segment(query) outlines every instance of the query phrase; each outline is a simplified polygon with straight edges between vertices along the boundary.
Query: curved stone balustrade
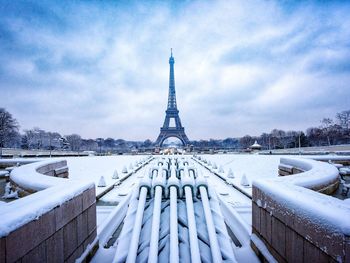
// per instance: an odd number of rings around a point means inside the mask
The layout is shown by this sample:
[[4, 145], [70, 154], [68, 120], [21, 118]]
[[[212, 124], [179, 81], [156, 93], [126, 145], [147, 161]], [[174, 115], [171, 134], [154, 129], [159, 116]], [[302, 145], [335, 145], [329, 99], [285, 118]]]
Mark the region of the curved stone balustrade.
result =
[[29, 195], [12, 202], [0, 205], [1, 222], [0, 227], [0, 262], [7, 262], [26, 261], [31, 262], [60, 262], [73, 261], [78, 258], [86, 251], [97, 245], [96, 230], [96, 211], [95, 188], [93, 183], [84, 183], [66, 179], [68, 172], [66, 161], [51, 161], [37, 162], [19, 167], [12, 171], [10, 178], [11, 182], [25, 193]]
[[68, 178], [68, 169], [66, 160], [61, 160], [55, 161], [49, 160], [47, 161], [36, 162], [18, 167], [11, 172], [10, 181], [14, 190], [18, 190], [20, 196], [23, 196], [52, 187], [62, 183], [67, 183], [67, 180], [62, 178]]
[[317, 162], [313, 160], [307, 159], [281, 158], [279, 168], [279, 172], [289, 170], [290, 172], [288, 175], [294, 174], [292, 177], [285, 178], [273, 179], [274, 182], [287, 182], [323, 193], [330, 194], [335, 191], [338, 187], [339, 183], [339, 176], [337, 168], [327, 163], [321, 162]]
[[350, 207], [345, 205], [343, 201], [318, 192], [327, 192], [336, 187], [339, 181], [338, 171], [334, 166], [327, 163], [304, 159], [281, 158], [280, 163], [286, 170], [296, 168], [300, 173], [268, 180], [258, 180], [253, 183], [253, 199], [252, 246], [259, 253], [264, 254], [264, 249], [261, 244], [266, 247], [273, 256], [280, 262], [302, 262], [306, 260], [312, 262], [334, 261], [345, 262], [350, 262], [350, 220]]

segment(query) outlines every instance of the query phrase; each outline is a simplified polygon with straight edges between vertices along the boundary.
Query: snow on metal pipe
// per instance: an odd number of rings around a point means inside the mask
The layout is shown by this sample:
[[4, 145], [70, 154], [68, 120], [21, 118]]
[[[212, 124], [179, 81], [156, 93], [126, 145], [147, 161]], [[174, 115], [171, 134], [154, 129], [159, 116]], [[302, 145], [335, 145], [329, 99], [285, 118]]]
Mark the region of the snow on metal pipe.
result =
[[178, 231], [178, 226], [177, 203], [177, 197], [179, 192], [180, 194], [180, 182], [176, 175], [176, 172], [175, 159], [172, 159], [172, 164], [170, 168], [170, 176], [168, 180], [168, 187], [170, 191], [170, 245], [170, 249], [169, 262], [173, 262], [175, 263], [179, 262], [179, 254]]
[[217, 237], [219, 243], [222, 256], [223, 259], [231, 259], [232, 262], [237, 262], [234, 253], [232, 246], [232, 241], [228, 233], [225, 223], [224, 218], [228, 220], [226, 222], [229, 228], [231, 226], [236, 236], [237, 230], [237, 225], [233, 224], [236, 227], [232, 227], [232, 222], [233, 218], [231, 216], [225, 217], [223, 215], [226, 202], [219, 203], [218, 197], [215, 191], [211, 188], [207, 189], [210, 196], [210, 206], [214, 222], [215, 222]]
[[209, 237], [210, 246], [212, 257], [212, 262], [217, 263], [222, 262], [222, 257], [219, 245], [216, 234], [215, 226], [213, 220], [209, 202], [207, 190], [205, 186], [201, 185], [199, 188], [203, 206], [205, 218], [207, 224], [207, 228]]
[[162, 187], [158, 185], [155, 188], [154, 206], [153, 210], [152, 227], [151, 235], [149, 252], [148, 261], [150, 263], [156, 263], [158, 259], [158, 249], [159, 237], [160, 221], [161, 209], [162, 191]]
[[181, 172], [181, 181], [185, 194], [187, 215], [188, 225], [189, 238], [190, 242], [191, 260], [192, 263], [201, 262], [199, 248], [195, 218], [193, 200], [192, 195], [194, 195], [195, 182], [193, 177], [190, 176], [188, 169], [188, 161], [186, 166], [185, 161], [184, 164], [184, 169], [182, 174]]
[[186, 185], [187, 186], [193, 190], [193, 195], [195, 195], [195, 182], [194, 177], [191, 177], [188, 169], [186, 165], [182, 174], [181, 172], [181, 182], [184, 189]]
[[178, 236], [178, 229], [177, 202], [177, 191], [176, 187], [172, 186], [171, 188], [170, 186], [170, 258], [170, 262], [175, 262], [173, 263], [179, 262], [179, 257]]
[[155, 189], [154, 202], [152, 221], [152, 229], [150, 241], [150, 246], [149, 251], [148, 262], [157, 262], [158, 256], [159, 233], [160, 227], [161, 205], [163, 188], [165, 191], [166, 187], [166, 175], [164, 170], [164, 166], [163, 164], [159, 164], [158, 169], [157, 176], [153, 178], [153, 188]]
[[173, 263], [175, 263], [179, 262], [179, 257], [178, 236], [178, 230], [177, 203], [177, 190], [175, 186], [171, 186], [170, 189], [170, 254], [169, 261]]
[[201, 263], [199, 248], [197, 235], [197, 231], [194, 213], [193, 199], [192, 196], [192, 189], [190, 186], [186, 185], [184, 188], [185, 192], [186, 204], [187, 213], [188, 225], [189, 236], [190, 242], [191, 258], [191, 262], [194, 263]]
[[[135, 189], [132, 193], [132, 195], [128, 204], [127, 212], [124, 220], [124, 224], [121, 231], [120, 235], [116, 241], [118, 245], [116, 251], [113, 261], [113, 263], [125, 263], [126, 260], [128, 255], [130, 241], [134, 227], [135, 217], [137, 212], [138, 202], [139, 193], [140, 193], [139, 189]], [[101, 243], [99, 244], [104, 244], [103, 242], [105, 234], [104, 236], [102, 232], [101, 233]], [[108, 236], [109, 239], [112, 233]]]
[[209, 202], [209, 198], [208, 185], [207, 181], [203, 176], [202, 174], [198, 174], [196, 181], [197, 189], [199, 190], [202, 201], [202, 202], [207, 228], [212, 258], [212, 262], [219, 263], [217, 262], [222, 262], [222, 256], [216, 232], [216, 228], [214, 223], [213, 216]]
[[135, 218], [135, 223], [130, 243], [130, 246], [126, 262], [128, 263], [132, 263], [136, 262], [137, 252], [139, 243], [139, 239], [142, 225], [142, 222], [145, 205], [147, 194], [148, 188], [146, 187], [141, 187], [140, 191], [138, 204], [137, 211]]

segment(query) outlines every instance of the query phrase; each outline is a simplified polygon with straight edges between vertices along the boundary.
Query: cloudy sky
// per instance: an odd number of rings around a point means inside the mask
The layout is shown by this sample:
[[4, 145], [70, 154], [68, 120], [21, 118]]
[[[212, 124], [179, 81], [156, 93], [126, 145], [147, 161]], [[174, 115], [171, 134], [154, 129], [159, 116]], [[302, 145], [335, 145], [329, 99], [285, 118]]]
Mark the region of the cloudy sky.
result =
[[321, 118], [335, 116], [336, 112], [350, 109], [350, 2], [346, 1], [151, 1], [63, 1], [49, 2], [10, 1], [2, 0], [0, 4], [0, 107], [5, 107], [19, 121], [22, 130], [36, 127], [65, 134], [77, 133], [86, 138], [109, 137], [135, 140], [156, 139], [164, 119], [168, 93], [169, 63], [170, 48], [174, 49], [177, 100], [181, 119], [189, 139], [199, 139], [237, 137], [247, 134], [256, 135], [270, 131], [274, 128], [303, 130], [310, 126], [318, 125]]

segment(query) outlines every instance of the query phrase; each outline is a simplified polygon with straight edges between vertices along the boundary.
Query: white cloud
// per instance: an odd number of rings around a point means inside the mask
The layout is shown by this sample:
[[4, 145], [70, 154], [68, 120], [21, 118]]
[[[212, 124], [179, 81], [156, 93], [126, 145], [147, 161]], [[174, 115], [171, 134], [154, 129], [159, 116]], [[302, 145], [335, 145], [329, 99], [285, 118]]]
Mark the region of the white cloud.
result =
[[[13, 35], [14, 43], [9, 51], [0, 43], [2, 71], [2, 93], [16, 100], [4, 100], [4, 104], [19, 120], [24, 128], [35, 126], [65, 134], [77, 132], [86, 137], [96, 137], [100, 136], [131, 139], [155, 139], [162, 123], [166, 106], [169, 68], [168, 59], [170, 46], [174, 49], [177, 98], [181, 117], [190, 139], [240, 136], [248, 133], [256, 134], [276, 128], [301, 129], [312, 125], [326, 114], [334, 114], [346, 107], [349, 94], [347, 86], [350, 67], [349, 59], [350, 20], [345, 15], [350, 9], [346, 4], [323, 5], [318, 3], [300, 4], [290, 7], [276, 1], [246, 1], [238, 2], [216, 1], [179, 2], [173, 5], [153, 2], [121, 4], [95, 3], [72, 3], [63, 9], [60, 5], [43, 7], [56, 14], [58, 22], [44, 23], [49, 17], [38, 17], [38, 23], [28, 23], [28, 18], [4, 13], [2, 21]], [[315, 119], [301, 120], [304, 111]], [[23, 105], [27, 105], [31, 110], [23, 110]]]

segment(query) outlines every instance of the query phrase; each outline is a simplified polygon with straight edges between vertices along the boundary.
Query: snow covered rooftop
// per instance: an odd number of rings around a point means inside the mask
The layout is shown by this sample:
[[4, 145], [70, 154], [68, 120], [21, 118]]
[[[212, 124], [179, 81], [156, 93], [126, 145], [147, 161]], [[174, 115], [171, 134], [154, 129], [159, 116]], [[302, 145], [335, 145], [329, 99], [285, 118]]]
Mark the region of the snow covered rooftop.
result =
[[261, 149], [262, 146], [261, 145], [256, 142], [258, 141], [255, 141], [254, 144], [249, 147], [249, 148], [254, 149]]

